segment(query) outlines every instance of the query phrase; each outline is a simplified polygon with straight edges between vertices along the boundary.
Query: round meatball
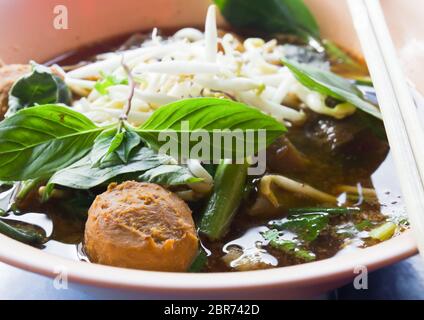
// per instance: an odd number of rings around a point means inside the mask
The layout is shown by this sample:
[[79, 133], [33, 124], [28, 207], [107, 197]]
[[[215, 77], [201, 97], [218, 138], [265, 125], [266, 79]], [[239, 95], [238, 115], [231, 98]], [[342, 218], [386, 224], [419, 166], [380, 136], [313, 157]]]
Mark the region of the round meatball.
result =
[[10, 90], [14, 83], [17, 79], [31, 71], [31, 67], [28, 65], [13, 64], [11, 65], [0, 66], [0, 120], [3, 119], [4, 115], [7, 111], [8, 107], [8, 95]]
[[156, 184], [128, 181], [121, 184], [110, 184], [107, 191], [97, 197], [89, 209], [84, 238], [86, 252], [92, 262], [115, 266], [148, 270], [181, 272], [188, 270], [198, 251], [198, 240], [191, 211], [185, 202], [171, 192]]

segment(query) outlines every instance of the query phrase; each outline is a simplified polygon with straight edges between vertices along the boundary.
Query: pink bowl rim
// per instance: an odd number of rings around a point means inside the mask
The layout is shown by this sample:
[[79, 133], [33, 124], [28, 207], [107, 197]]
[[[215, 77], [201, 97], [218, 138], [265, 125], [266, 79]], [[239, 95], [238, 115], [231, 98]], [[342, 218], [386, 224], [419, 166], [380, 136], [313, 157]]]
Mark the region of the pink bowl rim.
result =
[[50, 277], [57, 277], [57, 270], [65, 270], [69, 280], [77, 283], [102, 287], [142, 291], [176, 293], [188, 290], [192, 293], [199, 292], [213, 292], [221, 290], [236, 290], [245, 289], [302, 287], [349, 279], [355, 276], [354, 270], [359, 266], [365, 266], [370, 271], [392, 264], [415, 254], [417, 250], [411, 231], [407, 231], [402, 234], [387, 241], [368, 248], [355, 250], [348, 253], [323, 260], [299, 265], [263, 270], [242, 272], [218, 273], [177, 273], [136, 270], [113, 267], [66, 259], [19, 242], [0, 234], [0, 260], [13, 266]]

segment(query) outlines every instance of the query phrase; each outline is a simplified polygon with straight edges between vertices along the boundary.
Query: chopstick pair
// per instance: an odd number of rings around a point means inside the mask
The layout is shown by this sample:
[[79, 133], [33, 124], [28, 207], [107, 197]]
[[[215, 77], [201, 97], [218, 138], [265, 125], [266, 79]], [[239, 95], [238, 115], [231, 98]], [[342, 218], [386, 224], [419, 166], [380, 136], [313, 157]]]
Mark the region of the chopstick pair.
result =
[[375, 87], [388, 138], [396, 167], [409, 219], [417, 245], [422, 257], [424, 257], [424, 134], [417, 109], [398, 61], [395, 48], [390, 35], [379, 0], [347, 0], [353, 20]]

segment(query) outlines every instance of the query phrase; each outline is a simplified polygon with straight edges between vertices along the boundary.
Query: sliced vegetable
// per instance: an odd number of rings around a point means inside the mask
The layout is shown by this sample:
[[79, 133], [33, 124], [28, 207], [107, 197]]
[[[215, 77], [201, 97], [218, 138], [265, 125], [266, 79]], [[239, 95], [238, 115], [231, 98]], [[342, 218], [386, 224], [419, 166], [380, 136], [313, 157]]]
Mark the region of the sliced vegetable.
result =
[[25, 228], [21, 227], [13, 226], [6, 222], [0, 219], [0, 233], [5, 235], [18, 241], [30, 244], [39, 244], [43, 243], [46, 239], [45, 234], [43, 234], [39, 231], [33, 230], [29, 228]]
[[374, 229], [369, 232], [369, 236], [373, 239], [379, 240], [380, 241], [384, 241], [390, 239], [394, 234], [397, 228], [396, 224], [392, 222], [387, 222], [382, 225], [381, 225]]
[[196, 257], [193, 262], [188, 271], [188, 272], [195, 273], [201, 272], [205, 265], [206, 265], [208, 257], [206, 252], [204, 251], [206, 250], [201, 249]]
[[285, 33], [294, 34], [305, 39], [311, 38], [319, 39], [320, 33], [318, 25], [314, 17], [302, 0], [262, 0], [259, 2], [256, 0], [213, 0], [217, 5], [228, 22], [233, 26], [237, 28], [250, 28], [269, 33]]
[[228, 230], [230, 224], [240, 204], [244, 192], [247, 174], [247, 164], [231, 164], [226, 161], [222, 161], [218, 167], [215, 175], [213, 192], [207, 203], [206, 207], [202, 215], [199, 226], [199, 231], [207, 236], [210, 240], [217, 240], [224, 236]]
[[32, 62], [33, 72], [18, 79], [11, 89], [9, 95], [9, 107], [5, 117], [8, 117], [14, 114], [21, 109], [38, 105], [62, 103], [65, 104], [69, 104], [71, 97], [70, 91], [62, 79], [52, 73], [49, 68], [43, 66]]
[[298, 63], [284, 58], [283, 62], [293, 73], [299, 82], [306, 87], [323, 95], [332, 97], [341, 101], [350, 103], [363, 111], [368, 113], [377, 118], [382, 119], [381, 113], [378, 108], [364, 99], [362, 94], [356, 86], [347, 80], [329, 71], [322, 70], [313, 66]]

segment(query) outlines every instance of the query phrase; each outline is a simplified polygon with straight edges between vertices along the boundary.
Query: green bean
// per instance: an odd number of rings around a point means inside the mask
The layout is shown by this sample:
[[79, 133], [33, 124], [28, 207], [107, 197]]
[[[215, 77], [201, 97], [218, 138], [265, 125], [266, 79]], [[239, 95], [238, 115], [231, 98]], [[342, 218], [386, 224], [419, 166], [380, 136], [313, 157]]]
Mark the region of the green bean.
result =
[[200, 224], [199, 231], [207, 236], [211, 240], [217, 240], [225, 235], [240, 204], [245, 186], [248, 166], [247, 164], [230, 164], [225, 161], [221, 161], [216, 172], [214, 182], [214, 189], [209, 199], [201, 219]]
[[45, 236], [39, 232], [31, 230], [24, 230], [24, 229], [12, 226], [2, 220], [0, 220], [0, 233], [1, 233], [5, 235], [18, 241], [30, 244], [39, 244], [44, 242], [45, 238]]
[[188, 272], [195, 273], [201, 272], [201, 271], [206, 264], [207, 262], [208, 257], [206, 252], [202, 249], [200, 249], [197, 256], [196, 257], [192, 263], [192, 264], [189, 269]]
[[21, 201], [25, 199], [31, 191], [38, 187], [41, 183], [43, 179], [39, 178], [35, 179], [34, 179], [23, 181], [22, 181], [20, 186], [19, 191], [16, 197], [16, 200]]
[[311, 213], [326, 213], [330, 214], [339, 215], [346, 214], [354, 212], [359, 212], [361, 208], [355, 207], [331, 207], [325, 208], [315, 207], [312, 207], [308, 208], [292, 208], [288, 210], [288, 211], [290, 215], [294, 214]]

